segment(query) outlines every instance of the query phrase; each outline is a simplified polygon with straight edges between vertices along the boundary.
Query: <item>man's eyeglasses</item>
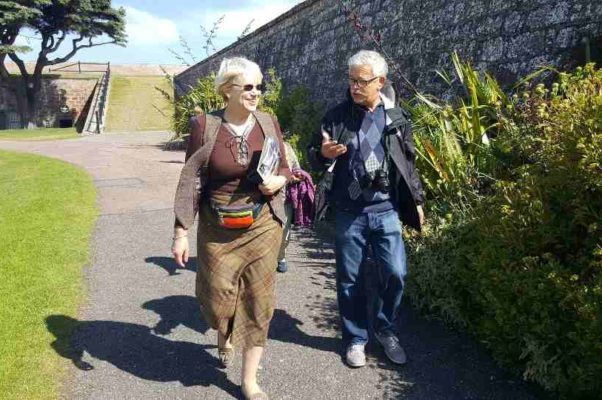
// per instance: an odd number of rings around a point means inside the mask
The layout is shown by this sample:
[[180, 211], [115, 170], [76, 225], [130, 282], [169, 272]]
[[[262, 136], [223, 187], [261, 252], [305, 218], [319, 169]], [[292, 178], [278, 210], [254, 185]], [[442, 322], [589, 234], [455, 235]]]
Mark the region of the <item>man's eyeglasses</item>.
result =
[[365, 87], [369, 84], [380, 77], [376, 76], [368, 80], [358, 79], [349, 78], [348, 80], [349, 86], [353, 86], [356, 85], [360, 88], [364, 88]]
[[265, 85], [263, 84], [254, 85], [252, 84], [241, 85], [237, 84], [232, 84], [232, 86], [235, 86], [240, 87], [246, 92], [252, 91], [254, 88], [258, 91], [262, 92], [265, 91]]

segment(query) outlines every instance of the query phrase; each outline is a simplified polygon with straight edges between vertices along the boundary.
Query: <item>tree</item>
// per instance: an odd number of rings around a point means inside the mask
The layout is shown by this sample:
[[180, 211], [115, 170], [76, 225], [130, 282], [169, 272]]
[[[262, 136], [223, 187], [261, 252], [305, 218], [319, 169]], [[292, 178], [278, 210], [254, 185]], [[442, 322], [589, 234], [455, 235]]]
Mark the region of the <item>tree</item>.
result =
[[[17, 98], [22, 121], [24, 127], [33, 127], [37, 110], [37, 95], [41, 88], [43, 68], [68, 61], [81, 49], [109, 44], [126, 45], [125, 26], [125, 12], [123, 8], [116, 9], [111, 7], [111, 0], [34, 0], [4, 1], [0, 0], [0, 82], [11, 89]], [[19, 54], [31, 49], [27, 46], [14, 46], [15, 40], [23, 29], [31, 29], [40, 40], [40, 48], [33, 72], [28, 72]], [[5, 65], [7, 56], [16, 64], [21, 74], [20, 79], [12, 79]], [[63, 57], [50, 58], [63, 43], [71, 42], [71, 47]]]

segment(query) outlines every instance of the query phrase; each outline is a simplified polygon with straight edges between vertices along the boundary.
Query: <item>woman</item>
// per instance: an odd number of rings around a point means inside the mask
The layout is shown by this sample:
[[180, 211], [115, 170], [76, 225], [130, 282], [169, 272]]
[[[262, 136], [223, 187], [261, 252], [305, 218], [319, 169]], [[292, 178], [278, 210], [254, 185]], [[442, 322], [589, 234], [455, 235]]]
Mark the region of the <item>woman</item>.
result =
[[[285, 221], [283, 187], [290, 176], [279, 126], [273, 118], [256, 110], [262, 89], [262, 75], [257, 64], [243, 58], [223, 59], [215, 81], [216, 89], [224, 99], [227, 107], [219, 112], [192, 118], [186, 160], [176, 195], [176, 221], [172, 251], [177, 264], [183, 267], [188, 258], [189, 250], [187, 230], [193, 223], [197, 208], [199, 216], [197, 241], [198, 255], [198, 269], [196, 283], [196, 294], [201, 306], [202, 313], [209, 324], [218, 331], [218, 350], [221, 361], [227, 366], [231, 361], [235, 348], [242, 347], [243, 364], [242, 373], [242, 392], [247, 399], [268, 399], [257, 383], [257, 371], [267, 338], [269, 323], [273, 315], [274, 299], [275, 266], [282, 237], [282, 226]], [[278, 169], [265, 180], [257, 179], [256, 168], [263, 144], [269, 136], [278, 141], [281, 156]]]

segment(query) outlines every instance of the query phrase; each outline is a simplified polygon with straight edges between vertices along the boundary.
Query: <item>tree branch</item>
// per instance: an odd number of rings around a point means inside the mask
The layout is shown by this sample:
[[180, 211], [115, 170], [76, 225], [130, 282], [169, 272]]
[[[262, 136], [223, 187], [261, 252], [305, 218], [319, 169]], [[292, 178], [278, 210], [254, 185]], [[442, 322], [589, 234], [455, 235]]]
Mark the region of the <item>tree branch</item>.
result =
[[73, 48], [68, 54], [63, 57], [58, 58], [46, 62], [45, 65], [54, 65], [62, 63], [68, 61], [72, 57], [80, 50], [84, 48], [89, 48], [108, 44], [112, 44], [116, 43], [116, 40], [98, 43], [92, 43], [92, 37], [88, 38], [88, 44], [77, 46], [77, 43], [85, 38], [80, 36], [79, 38], [73, 40]]
[[[50, 43], [45, 48], [45, 50], [50, 50], [54, 45], [55, 43], [54, 35], [50, 34], [49, 39]], [[50, 51], [46, 51], [48, 52]]]
[[47, 33], [41, 31], [42, 39], [40, 46], [40, 51], [38, 54], [38, 56], [36, 68], [37, 70], [37, 66], [44, 62], [46, 58], [47, 53], [50, 46], [48, 44], [49, 40], [52, 40], [53, 43], [54, 41], [53, 37], [52, 39], [52, 34], [48, 35]]
[[48, 54], [55, 52], [60, 46], [66, 37], [66, 32], [64, 31], [62, 31], [62, 33], [60, 37], [58, 39], [55, 44], [48, 52]]
[[25, 80], [29, 80], [29, 73], [28, 73], [24, 62], [14, 53], [9, 53], [8, 55], [11, 59], [18, 67], [20, 71], [22, 76]]

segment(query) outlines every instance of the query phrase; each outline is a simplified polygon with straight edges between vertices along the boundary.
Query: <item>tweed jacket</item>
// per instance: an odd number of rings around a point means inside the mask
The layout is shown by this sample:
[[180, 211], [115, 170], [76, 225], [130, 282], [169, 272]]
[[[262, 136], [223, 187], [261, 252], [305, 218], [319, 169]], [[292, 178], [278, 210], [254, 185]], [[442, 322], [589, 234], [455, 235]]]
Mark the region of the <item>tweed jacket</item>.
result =
[[[190, 135], [202, 135], [201, 146], [193, 152], [187, 152], [189, 156], [182, 170], [176, 192], [174, 208], [176, 220], [176, 225], [188, 229], [192, 226], [199, 209], [199, 205], [204, 185], [202, 181], [206, 180], [209, 159], [214, 146], [216, 137], [222, 121], [223, 110], [205, 115], [206, 121], [204, 132], [199, 131], [197, 117], [202, 119], [203, 115], [191, 118], [192, 131]], [[271, 211], [280, 224], [284, 224], [287, 218], [284, 209], [285, 194], [283, 189], [269, 197], [267, 201]], [[282, 137], [278, 134], [274, 120], [269, 114], [255, 110], [254, 115], [263, 131], [264, 137], [272, 136], [282, 143]], [[193, 142], [189, 140], [189, 144]]]

